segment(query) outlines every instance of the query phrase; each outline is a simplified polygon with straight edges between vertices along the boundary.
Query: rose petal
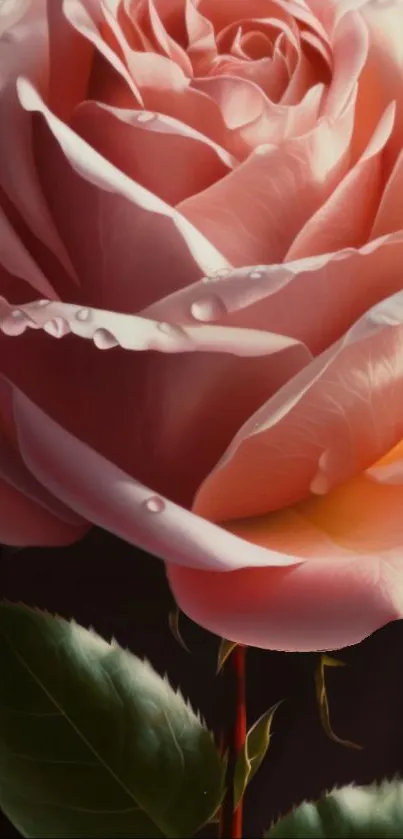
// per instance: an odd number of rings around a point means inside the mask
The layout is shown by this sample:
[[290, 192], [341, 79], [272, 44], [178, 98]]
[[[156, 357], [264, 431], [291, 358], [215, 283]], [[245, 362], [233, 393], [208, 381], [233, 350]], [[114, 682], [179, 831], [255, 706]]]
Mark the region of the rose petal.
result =
[[191, 61], [195, 75], [202, 75], [208, 72], [211, 66], [213, 61], [217, 56], [217, 51], [214, 28], [210, 20], [203, 16], [197, 8], [193, 4], [192, 0], [185, 0], [185, 22], [188, 39], [187, 53]]
[[21, 109], [15, 87], [17, 77], [22, 72], [42, 87], [46, 80], [48, 39], [45, 22], [44, 0], [30, 4], [25, 16], [7, 33], [7, 39], [2, 42], [0, 62], [0, 121], [2, 128], [0, 132], [0, 186], [13, 203], [29, 228], [35, 235], [57, 258], [72, 280], [78, 282], [73, 268], [57, 231], [38, 182], [31, 146], [31, 117]]
[[[81, 515], [161, 558], [196, 568], [231, 570], [244, 565], [243, 541], [164, 499], [160, 498], [68, 433], [22, 394], [16, 391], [15, 400], [19, 444], [22, 455], [31, 472], [57, 497]], [[253, 546], [248, 552], [247, 565], [295, 565], [295, 560]]]
[[[38, 160], [43, 185], [48, 201], [81, 279], [84, 289], [84, 298], [103, 307], [133, 312], [170, 290], [187, 284], [211, 268], [222, 268], [229, 265], [209, 241], [178, 212], [123, 174], [52, 114], [29, 83], [21, 79], [19, 83], [20, 96], [26, 109], [41, 112], [46, 123], [37, 126]], [[136, 237], [137, 247], [133, 249], [133, 237]]]
[[[383, 185], [383, 169], [382, 152], [393, 130], [395, 114], [395, 108], [393, 103], [387, 109], [361, 158], [350, 170], [329, 198], [308, 221], [297, 236], [286, 256], [286, 262], [312, 255], [340, 250], [347, 247], [358, 247], [386, 232], [392, 232], [393, 226], [382, 231], [381, 225], [377, 228], [373, 223], [380, 201]], [[403, 205], [400, 220], [403, 227]]]
[[359, 13], [369, 31], [369, 54], [360, 77], [357, 103], [354, 144], [356, 157], [368, 141], [380, 116], [391, 101], [396, 101], [397, 107], [394, 132], [385, 152], [385, 163], [390, 170], [401, 150], [401, 140], [403, 128], [403, 42], [400, 36], [402, 15], [402, 8], [400, 0], [391, 0], [391, 2], [370, 2], [358, 3]]
[[385, 187], [383, 195], [380, 201], [370, 236], [374, 238], [390, 233], [402, 231], [403, 227], [403, 152], [400, 152]]
[[148, 21], [148, 23], [157, 46], [164, 55], [179, 65], [185, 74], [192, 76], [192, 65], [188, 57], [186, 52], [176, 40], [170, 36], [164, 26], [165, 16], [169, 18], [169, 13], [165, 2], [163, 9], [164, 15], [159, 15], [158, 5], [152, 0], [146, 0], [141, 9], [143, 20], [146, 13]]
[[332, 81], [328, 90], [323, 111], [324, 115], [338, 117], [343, 111], [350, 99], [367, 59], [369, 47], [368, 32], [361, 16], [356, 12], [348, 12], [340, 21], [335, 29], [333, 41], [333, 72]]
[[235, 266], [257, 263], [274, 263], [282, 260], [300, 228], [334, 190], [346, 171], [354, 112], [352, 104], [337, 122], [321, 120], [311, 133], [284, 142], [278, 146], [263, 146], [221, 181], [203, 192], [179, 204], [178, 208]]
[[311, 88], [300, 102], [292, 106], [272, 103], [263, 93], [259, 86], [249, 79], [243, 79], [230, 75], [194, 79], [191, 88], [205, 92], [219, 107], [230, 135], [226, 145], [236, 156], [243, 159], [259, 146], [274, 143], [279, 144], [287, 138], [298, 137], [314, 128], [316, 124], [324, 86], [319, 84]]
[[[337, 560], [312, 559], [292, 569], [247, 569], [230, 574], [199, 571], [170, 564], [168, 568], [168, 579], [179, 608], [195, 622], [220, 636], [236, 642], [260, 648], [293, 651], [331, 650], [357, 643], [390, 621], [401, 618], [403, 613], [403, 597], [398, 572], [392, 569], [377, 556], [351, 554], [347, 557], [341, 553]], [[250, 546], [245, 547], [245, 555]]]
[[403, 380], [401, 362], [401, 346], [403, 338], [403, 292], [399, 293], [376, 306], [360, 319], [340, 341], [316, 359], [284, 387], [246, 423], [236, 436], [221, 461], [201, 486], [194, 501], [194, 511], [216, 522], [259, 515], [287, 506], [313, 493], [322, 494], [367, 468], [393, 447], [403, 436], [403, 419], [400, 406], [403, 395]]
[[70, 125], [81, 137], [121, 171], [172, 206], [202, 190], [227, 174], [236, 164], [235, 159], [211, 140], [180, 122], [169, 117], [124, 109], [116, 109], [94, 102], [83, 102], [75, 111]]
[[[132, 76], [128, 71], [124, 63], [119, 56], [108, 44], [102, 36], [100, 32], [99, 27], [103, 17], [101, 7], [98, 3], [85, 4], [82, 0], [63, 0], [63, 13], [66, 18], [74, 29], [84, 37], [89, 43], [95, 47], [98, 52], [115, 71], [127, 86], [132, 98], [141, 106], [144, 104], [142, 100], [141, 94]], [[121, 104], [116, 102], [113, 104]]]
[[[226, 316], [217, 317], [217, 322], [230, 326], [277, 331], [298, 338], [316, 354], [322, 351], [343, 334], [356, 319], [385, 296], [391, 295], [402, 288], [400, 265], [403, 259], [403, 231], [372, 241], [358, 249], [348, 248], [335, 252], [279, 264], [263, 265], [251, 265], [209, 276], [207, 286], [221, 302], [221, 310]], [[183, 324], [191, 323], [191, 306], [205, 293], [206, 285], [202, 280], [173, 294], [142, 310], [144, 316]], [[315, 300], [315, 306], [306, 306], [306, 300]]]

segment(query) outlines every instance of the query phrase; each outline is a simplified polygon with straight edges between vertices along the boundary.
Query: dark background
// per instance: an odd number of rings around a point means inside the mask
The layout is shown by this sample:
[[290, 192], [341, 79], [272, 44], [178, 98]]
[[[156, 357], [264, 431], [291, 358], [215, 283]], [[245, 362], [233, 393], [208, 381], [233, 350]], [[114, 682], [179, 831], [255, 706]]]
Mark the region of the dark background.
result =
[[[287, 699], [277, 712], [273, 727], [274, 734], [268, 755], [246, 794], [245, 837], [260, 836], [272, 819], [306, 797], [315, 798], [323, 788], [352, 781], [364, 783], [403, 772], [403, 622], [397, 622], [379, 631], [361, 644], [337, 653], [349, 666], [345, 668], [327, 668], [327, 682], [333, 727], [338, 735], [363, 745], [362, 752], [348, 749], [329, 740], [321, 728], [315, 699], [314, 674], [318, 656], [314, 654], [293, 654], [248, 650], [248, 712], [250, 724], [273, 703], [282, 698]], [[159, 672], [167, 672], [172, 683], [181, 685], [182, 690], [201, 711], [210, 726], [218, 731], [228, 722], [229, 709], [233, 707], [233, 685], [231, 671], [220, 677], [215, 676], [218, 639], [183, 617], [180, 628], [192, 653], [186, 653], [172, 636], [167, 622], [173, 603], [165, 577], [163, 564], [100, 530], [93, 530], [81, 543], [70, 548], [16, 550], [3, 548], [0, 564], [0, 596], [44, 608], [93, 627], [107, 638], [114, 636], [138, 655], [147, 657]], [[18, 837], [17, 833], [0, 813], [0, 837]]]

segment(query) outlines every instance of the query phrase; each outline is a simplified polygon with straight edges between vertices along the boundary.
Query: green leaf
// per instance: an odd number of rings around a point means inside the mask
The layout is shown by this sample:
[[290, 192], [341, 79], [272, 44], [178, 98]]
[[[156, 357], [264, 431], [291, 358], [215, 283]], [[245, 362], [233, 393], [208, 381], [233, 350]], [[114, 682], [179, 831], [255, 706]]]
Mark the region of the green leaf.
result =
[[265, 835], [265, 839], [333, 839], [359, 839], [381, 839], [386, 836], [390, 839], [401, 839], [403, 835], [403, 785], [400, 780], [382, 782], [379, 786], [347, 786], [323, 795], [317, 803], [305, 802], [275, 824]]
[[216, 674], [218, 675], [222, 670], [226, 662], [235, 648], [238, 646], [237, 643], [229, 641], [225, 639], [221, 639], [217, 659], [217, 665]]
[[234, 809], [236, 809], [244, 794], [247, 786], [254, 776], [259, 768], [267, 752], [271, 738], [271, 728], [274, 715], [283, 700], [281, 700], [266, 711], [253, 725], [249, 730], [246, 737], [244, 747], [237, 757], [234, 774]]
[[0, 807], [24, 836], [45, 838], [50, 837], [185, 837], [193, 835], [216, 811], [223, 794], [223, 767], [211, 735], [185, 700], [144, 661], [76, 624], [22, 606], [2, 603], [0, 607], [0, 656], [2, 675], [0, 682]]
[[190, 652], [181, 634], [179, 626], [180, 610], [178, 607], [169, 613], [168, 620], [170, 629], [172, 634], [175, 639], [179, 644], [186, 652]]
[[326, 654], [321, 654], [315, 674], [315, 682], [316, 694], [319, 710], [320, 720], [323, 728], [328, 737], [335, 742], [346, 747], [361, 750], [361, 746], [349, 740], [342, 739], [335, 734], [330, 723], [330, 712], [325, 681], [325, 667], [344, 667], [345, 663], [337, 659], [331, 657]]

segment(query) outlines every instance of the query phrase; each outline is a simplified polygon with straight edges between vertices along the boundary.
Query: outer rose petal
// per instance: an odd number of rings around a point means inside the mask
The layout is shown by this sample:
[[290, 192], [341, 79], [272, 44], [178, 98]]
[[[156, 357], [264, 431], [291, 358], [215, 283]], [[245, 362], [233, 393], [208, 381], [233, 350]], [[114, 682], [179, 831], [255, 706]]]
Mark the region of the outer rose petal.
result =
[[[310, 360], [306, 349], [281, 336], [264, 332], [255, 333], [194, 324], [182, 330], [173, 324], [160, 324], [143, 318], [55, 303], [22, 305], [12, 316], [10, 308], [3, 300], [1, 318], [3, 331], [17, 338], [0, 337], [0, 370], [65, 428], [142, 482], [185, 506], [191, 506], [192, 497], [200, 482], [214, 465], [240, 426], [273, 392]], [[88, 340], [76, 338], [58, 342], [43, 332], [59, 337], [69, 332]], [[117, 347], [113, 351], [102, 353], [92, 345], [100, 348]], [[135, 353], [118, 349], [118, 345], [129, 350], [155, 350]], [[186, 463], [186, 469], [179, 468], [180, 463]]]
[[74, 543], [83, 537], [89, 525], [79, 527], [71, 525], [51, 514], [48, 510], [17, 490], [11, 485], [0, 477], [0, 543], [7, 545], [13, 545], [22, 547], [43, 546], [60, 546]]
[[[58, 498], [91, 521], [99, 524], [128, 541], [172, 562], [197, 568], [229, 570], [245, 566], [244, 541], [164, 499], [160, 498], [68, 433], [19, 392], [15, 392], [15, 408], [19, 445], [25, 463], [40, 482]], [[247, 566], [274, 565], [291, 565], [301, 561], [251, 545], [246, 562]]]
[[284, 387], [246, 423], [236, 436], [223, 458], [198, 491], [193, 510], [212, 520], [221, 521], [259, 515], [282, 508], [306, 497], [310, 492], [322, 494], [371, 465], [403, 438], [403, 416], [400, 408], [403, 397], [402, 347], [403, 343], [403, 292], [376, 306], [353, 326], [344, 338], [315, 360]]
[[[403, 259], [403, 230], [371, 242], [358, 249], [348, 248], [340, 251], [280, 264], [244, 266], [226, 274], [212, 276], [209, 290], [220, 303], [221, 316], [217, 316], [217, 323], [275, 331], [299, 338], [316, 355], [336, 340], [368, 309], [384, 297], [402, 289], [400, 265]], [[179, 291], [149, 306], [143, 313], [150, 317], [185, 324], [191, 322], [191, 305], [206, 294], [206, 286], [202, 281]], [[307, 300], [315, 300], [314, 306], [305, 305]]]
[[[290, 569], [247, 569], [229, 574], [198, 571], [172, 565], [168, 565], [168, 579], [178, 605], [192, 620], [222, 637], [251, 646], [288, 651], [329, 650], [357, 643], [390, 621], [401, 618], [403, 614], [402, 582], [395, 570], [389, 568], [376, 556], [351, 554], [348, 558], [342, 556], [332, 561], [311, 559], [304, 564]], [[245, 557], [249, 547], [245, 543]]]
[[[401, 463], [402, 442], [396, 448], [366, 473], [351, 480], [321, 497], [316, 497], [269, 515], [230, 523], [228, 529], [250, 543], [309, 560], [295, 569], [251, 569], [228, 576], [207, 574], [172, 566], [168, 570], [170, 583], [179, 605], [192, 619], [220, 635], [231, 640], [262, 647], [290, 650], [330, 649], [356, 643], [387, 622], [403, 616], [403, 577], [401, 565], [403, 485]], [[394, 465], [401, 471], [396, 486], [391, 470]]]

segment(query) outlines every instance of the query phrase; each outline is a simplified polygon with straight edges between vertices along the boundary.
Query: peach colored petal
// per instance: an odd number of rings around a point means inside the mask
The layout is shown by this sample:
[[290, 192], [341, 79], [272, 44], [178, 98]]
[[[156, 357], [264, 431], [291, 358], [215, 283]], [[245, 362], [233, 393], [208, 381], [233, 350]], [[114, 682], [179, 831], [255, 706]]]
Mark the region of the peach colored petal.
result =
[[87, 40], [100, 54], [106, 61], [110, 65], [126, 84], [134, 101], [141, 106], [144, 104], [138, 87], [121, 58], [108, 44], [102, 37], [99, 27], [103, 17], [101, 7], [98, 2], [87, 4], [81, 0], [63, 0], [63, 14], [69, 22], [71, 26]]
[[391, 2], [370, 2], [358, 3], [359, 13], [368, 29], [369, 37], [369, 54], [359, 82], [354, 143], [357, 156], [366, 144], [381, 114], [392, 101], [396, 101], [397, 107], [395, 127], [392, 137], [385, 152], [385, 162], [391, 169], [401, 149], [401, 140], [403, 128], [403, 41], [400, 35], [402, 24], [402, 8], [400, 0], [391, 0]]
[[[178, 605], [192, 620], [221, 637], [255, 647], [288, 651], [331, 650], [357, 643], [389, 622], [402, 617], [403, 611], [401, 579], [396, 571], [391, 569], [376, 556], [357, 556], [353, 554], [330, 561], [312, 559], [292, 569], [247, 569], [229, 574], [200, 571], [168, 564], [168, 579]], [[250, 546], [245, 544], [245, 555]]]
[[113, 108], [94, 102], [83, 102], [74, 112], [70, 125], [80, 136], [122, 172], [172, 206], [202, 190], [227, 174], [236, 164], [235, 159], [219, 146], [195, 130], [172, 118], [147, 112]]
[[157, 496], [64, 430], [22, 394], [16, 390], [15, 399], [16, 419], [20, 449], [24, 460], [30, 470], [41, 483], [57, 497], [81, 515], [161, 558], [196, 568], [231, 570], [244, 565], [292, 565], [300, 561], [252, 546], [245, 561], [243, 555], [244, 541], [166, 500]]
[[[192, 305], [204, 296], [207, 287], [217, 302], [215, 322], [230, 326], [276, 331], [298, 338], [316, 354], [322, 351], [341, 336], [365, 311], [385, 297], [402, 289], [400, 265], [403, 259], [403, 232], [398, 232], [372, 241], [358, 249], [348, 248], [335, 252], [279, 264], [254, 264], [236, 269], [218, 272], [151, 305], [141, 313], [145, 316], [183, 324], [191, 323]], [[315, 300], [315, 306], [306, 306], [306, 300]]]
[[[246, 419], [309, 360], [306, 349], [277, 334], [212, 328], [193, 319], [192, 327], [182, 330], [174, 323], [156, 323], [142, 318], [92, 310], [72, 305], [39, 301], [13, 309], [3, 302], [2, 323], [7, 336], [0, 331], [0, 371], [68, 430], [145, 484], [178, 502], [189, 507], [197, 486], [215, 464], [236, 432]], [[68, 341], [55, 340], [71, 332]], [[177, 466], [186, 462], [186, 471]], [[210, 425], [213, 411], [216, 421]]]
[[333, 74], [326, 98], [323, 111], [324, 115], [337, 117], [346, 106], [356, 86], [367, 59], [369, 46], [367, 29], [360, 15], [353, 11], [342, 17], [335, 29], [333, 41]]
[[384, 183], [383, 175], [382, 152], [393, 130], [395, 110], [393, 103], [385, 112], [369, 144], [359, 161], [349, 171], [329, 198], [309, 220], [298, 234], [286, 256], [286, 262], [321, 253], [327, 253], [348, 247], [359, 247], [367, 241], [389, 231], [373, 228], [373, 222], [378, 209]]
[[283, 55], [280, 50], [275, 50], [273, 57], [260, 59], [253, 61], [242, 61], [230, 56], [221, 56], [214, 62], [214, 76], [222, 75], [227, 76], [235, 75], [237, 77], [251, 81], [258, 85], [261, 89], [272, 102], [277, 102], [281, 97], [289, 81], [289, 76], [287, 66]]
[[[164, 26], [164, 14], [159, 15], [158, 5], [152, 0], [146, 0], [142, 5], [142, 14], [147, 14], [149, 26], [159, 49], [166, 57], [178, 64], [187, 75], [192, 75], [192, 65], [185, 50], [181, 46], [167, 31]], [[166, 15], [168, 11], [165, 3], [163, 9]]]
[[291, 0], [231, 0], [231, 4], [225, 0], [199, 0], [198, 7], [199, 13], [211, 20], [217, 32], [235, 20], [253, 17], [262, 18], [273, 16], [290, 23], [293, 17], [309, 25], [327, 42], [328, 38], [326, 31], [318, 18], [307, 5]]
[[399, 292], [376, 306], [361, 318], [342, 339], [315, 360], [284, 387], [244, 425], [235, 437], [226, 453], [198, 491], [194, 503], [194, 511], [215, 521], [256, 516], [290, 505], [308, 496], [310, 492], [321, 495], [370, 466], [396, 444], [403, 435], [403, 420], [400, 408], [403, 391], [402, 345], [403, 339], [403, 293]]
[[354, 114], [353, 102], [337, 122], [322, 119], [314, 130], [303, 136], [288, 140], [278, 146], [262, 146], [234, 171], [212, 187], [178, 205], [180, 212], [190, 221], [236, 266], [257, 263], [274, 263], [282, 260], [301, 227], [334, 190], [347, 169], [351, 133]]
[[178, 604], [192, 619], [228, 639], [256, 646], [290, 650], [331, 649], [357, 642], [389, 621], [403, 616], [403, 578], [401, 564], [403, 488], [377, 483], [366, 475], [361, 475], [334, 489], [325, 496], [317, 497], [268, 515], [229, 523], [225, 528], [245, 540], [245, 553], [251, 544], [305, 559], [305, 563], [287, 572], [279, 569], [250, 569], [227, 576], [210, 574], [172, 566], [168, 567], [168, 576]]
[[386, 234], [403, 230], [403, 152], [400, 152], [385, 187], [378, 209], [370, 235], [372, 239]]
[[72, 526], [53, 515], [47, 510], [13, 487], [0, 476], [0, 540], [3, 545], [12, 545], [21, 547], [44, 546], [60, 546], [72, 544], [82, 538], [88, 529], [88, 525], [82, 527]]
[[[18, 89], [25, 109], [42, 113], [45, 121], [37, 126], [38, 165], [45, 194], [84, 286], [84, 299], [94, 305], [132, 312], [150, 302], [171, 288], [187, 284], [201, 275], [209, 267], [224, 268], [229, 265], [209, 241], [179, 213], [118, 170], [48, 110], [38, 94], [26, 81], [20, 80]], [[137, 237], [138, 246], [133, 248], [133, 236]], [[137, 280], [147, 275], [147, 283]]]
[[187, 53], [191, 61], [195, 75], [202, 75], [208, 72], [214, 59], [217, 57], [217, 50], [214, 29], [212, 23], [200, 13], [200, 10], [196, 8], [192, 0], [185, 0], [185, 22], [188, 39], [188, 44]]
[[122, 101], [122, 91], [115, 90], [117, 84], [110, 90], [110, 80], [97, 86], [91, 98], [99, 99], [113, 106], [132, 107], [135, 101], [141, 106], [151, 111], [160, 112], [177, 119], [205, 134], [219, 144], [225, 145], [225, 126], [217, 106], [209, 97], [189, 87], [189, 80], [177, 64], [164, 56], [153, 53], [142, 52], [132, 48], [124, 35], [122, 29], [109, 10], [104, 6], [103, 14], [123, 53], [125, 64], [101, 37], [97, 24], [82, 6], [80, 0], [67, 0], [73, 5], [69, 11], [69, 20], [97, 49], [126, 82], [131, 96]]
[[293, 106], [287, 106], [270, 102], [256, 83], [246, 78], [242, 79], [228, 75], [195, 79], [192, 83], [192, 88], [206, 93], [219, 107], [231, 138], [227, 145], [235, 155], [243, 159], [259, 146], [273, 143], [280, 144], [283, 140], [305, 134], [316, 126], [324, 85], [318, 84], [308, 90], [302, 101]]

